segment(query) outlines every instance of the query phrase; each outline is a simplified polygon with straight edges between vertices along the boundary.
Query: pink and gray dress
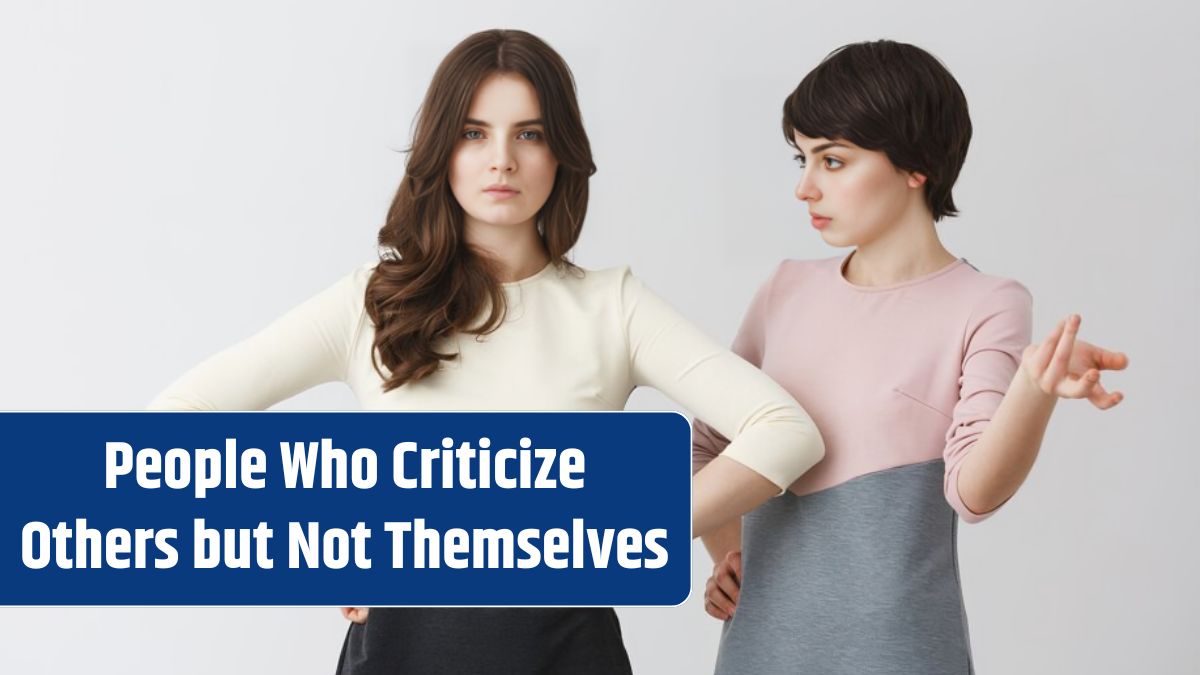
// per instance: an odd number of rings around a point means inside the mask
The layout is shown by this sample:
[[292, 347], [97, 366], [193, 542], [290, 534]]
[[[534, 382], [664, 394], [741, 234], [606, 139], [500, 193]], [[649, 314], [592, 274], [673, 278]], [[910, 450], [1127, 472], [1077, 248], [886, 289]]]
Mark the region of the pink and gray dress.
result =
[[[841, 273], [848, 257], [815, 261], [784, 261], [757, 293], [734, 343], [734, 351], [776, 379], [810, 414], [825, 438], [826, 457], [780, 495], [743, 519], [743, 583], [736, 615], [724, 625], [716, 671], [723, 674], [819, 673], [824, 675], [878, 673], [964, 674], [973, 672], [956, 552], [956, 521], [977, 522], [990, 515], [970, 512], [958, 494], [958, 470], [989, 423], [1018, 368], [1031, 331], [1031, 296], [1018, 282], [982, 274], [963, 259], [933, 273], [895, 285], [872, 287], [853, 286]], [[704, 423], [697, 423], [694, 448], [696, 471], [720, 452], [726, 441]]]

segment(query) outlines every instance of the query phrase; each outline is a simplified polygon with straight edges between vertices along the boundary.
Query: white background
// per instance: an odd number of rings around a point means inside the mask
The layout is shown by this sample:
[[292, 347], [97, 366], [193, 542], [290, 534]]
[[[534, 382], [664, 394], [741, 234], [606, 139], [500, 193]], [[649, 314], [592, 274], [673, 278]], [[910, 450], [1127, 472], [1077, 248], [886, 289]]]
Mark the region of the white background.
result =
[[[1020, 279], [1034, 293], [1036, 335], [1069, 311], [1083, 314], [1083, 337], [1130, 353], [1132, 370], [1108, 379], [1129, 396], [1118, 409], [1103, 414], [1078, 401], [1060, 404], [1032, 478], [1001, 514], [979, 526], [961, 526], [961, 565], [978, 673], [1195, 673], [1197, 599], [1196, 416], [1200, 80], [1197, 11], [1181, 2], [1096, 3], [754, 2], [668, 5], [553, 3], [36, 2], [4, 0], [0, 15], [0, 410], [137, 410], [174, 377], [205, 356], [239, 339], [374, 255], [374, 238], [400, 176], [412, 118], [438, 61], [460, 39], [480, 28], [517, 27], [539, 34], [561, 52], [574, 70], [599, 172], [576, 262], [588, 268], [628, 263], [653, 288], [722, 342], [731, 339], [750, 295], [781, 257], [830, 257], [791, 191], [799, 173], [779, 130], [781, 101], [825, 53], [846, 42], [886, 37], [922, 45], [948, 63], [970, 100], [976, 136], [955, 195], [963, 215], [939, 226], [949, 248], [986, 272]], [[327, 608], [0, 608], [0, 673], [331, 672], [345, 631], [338, 610]], [[630, 657], [639, 673], [710, 672], [720, 625], [703, 614], [697, 593], [679, 609], [620, 609]], [[279, 406], [291, 409], [354, 408], [347, 389], [329, 384]], [[710, 565], [697, 543], [692, 586], [700, 590]], [[632, 408], [671, 407], [654, 392], [639, 391]]]

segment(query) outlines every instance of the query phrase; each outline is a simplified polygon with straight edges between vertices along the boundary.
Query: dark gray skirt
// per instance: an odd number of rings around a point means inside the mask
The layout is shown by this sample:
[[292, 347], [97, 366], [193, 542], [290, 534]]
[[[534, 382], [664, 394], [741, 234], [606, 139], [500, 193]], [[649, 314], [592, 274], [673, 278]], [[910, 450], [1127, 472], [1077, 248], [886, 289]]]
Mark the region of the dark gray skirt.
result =
[[612, 608], [371, 608], [366, 624], [350, 624], [336, 670], [339, 675], [417, 674], [422, 675], [458, 674], [489, 675], [561, 674], [568, 675], [624, 675], [632, 672], [622, 640], [618, 618]]

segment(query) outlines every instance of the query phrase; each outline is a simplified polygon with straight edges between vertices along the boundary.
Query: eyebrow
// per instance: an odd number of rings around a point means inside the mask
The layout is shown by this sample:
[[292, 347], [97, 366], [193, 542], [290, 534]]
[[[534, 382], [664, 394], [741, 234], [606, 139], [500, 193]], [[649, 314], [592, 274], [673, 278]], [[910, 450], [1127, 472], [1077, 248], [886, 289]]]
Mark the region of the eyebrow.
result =
[[[517, 122], [513, 126], [519, 127], [544, 125], [544, 121], [541, 117], [536, 119], [526, 120]], [[472, 118], [467, 118], [464, 123], [470, 125], [479, 126], [487, 128], [491, 128], [490, 124], [486, 122]]]
[[[838, 147], [850, 149], [850, 147], [842, 143], [835, 141], [828, 142], [815, 147], [811, 150], [811, 154], [816, 154], [833, 147]], [[803, 149], [799, 151], [803, 154]]]

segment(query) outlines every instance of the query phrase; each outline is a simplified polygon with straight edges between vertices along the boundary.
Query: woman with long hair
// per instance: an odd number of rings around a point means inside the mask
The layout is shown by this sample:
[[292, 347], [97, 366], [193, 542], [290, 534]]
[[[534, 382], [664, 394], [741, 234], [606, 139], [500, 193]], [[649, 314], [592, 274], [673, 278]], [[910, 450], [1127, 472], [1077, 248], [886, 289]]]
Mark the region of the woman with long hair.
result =
[[[842, 46], [808, 74], [784, 103], [783, 131], [804, 172], [795, 192], [826, 244], [854, 249], [847, 255], [816, 261], [784, 260], [754, 297], [733, 348], [784, 386], [814, 416], [829, 446], [825, 458], [777, 499], [704, 537], [716, 565], [706, 588], [706, 611], [724, 622], [717, 673], [878, 673], [965, 674], [973, 671], [956, 551], [957, 521], [978, 522], [994, 512], [1018, 490], [1031, 468], [1058, 398], [1084, 398], [1104, 410], [1123, 399], [1100, 384], [1100, 371], [1125, 368], [1127, 358], [1076, 339], [1080, 317], [1066, 317], [1043, 341], [1031, 346], [1031, 295], [1016, 281], [983, 273], [942, 246], [934, 222], [958, 213], [951, 192], [967, 153], [972, 130], [965, 97], [957, 82], [936, 58], [912, 45], [883, 40]], [[699, 423], [694, 440], [695, 469], [704, 470], [727, 443], [719, 431]]]
[[[808, 416], [778, 385], [744, 361], [712, 343], [623, 268], [589, 272], [573, 265], [566, 257], [578, 238], [587, 209], [589, 177], [595, 170], [576, 100], [572, 76], [562, 58], [540, 39], [522, 31], [492, 30], [472, 35], [447, 54], [433, 78], [418, 117], [404, 177], [379, 234], [382, 259], [356, 271], [244, 341], [208, 359], [175, 382], [154, 401], [153, 409], [243, 410], [264, 408], [324, 381], [346, 381], [364, 408], [375, 410], [621, 410], [635, 386], [653, 385], [734, 439], [726, 451], [693, 479], [693, 531], [698, 537], [775, 495], [821, 458], [824, 444]], [[341, 673], [619, 673], [631, 671], [612, 609], [343, 608], [352, 621], [338, 666]]]

